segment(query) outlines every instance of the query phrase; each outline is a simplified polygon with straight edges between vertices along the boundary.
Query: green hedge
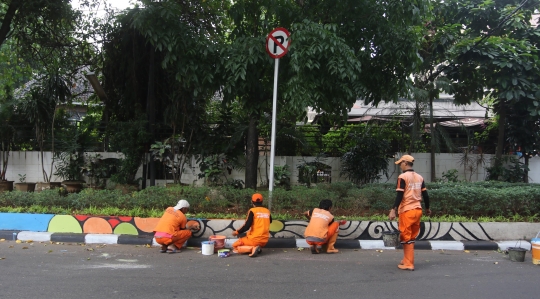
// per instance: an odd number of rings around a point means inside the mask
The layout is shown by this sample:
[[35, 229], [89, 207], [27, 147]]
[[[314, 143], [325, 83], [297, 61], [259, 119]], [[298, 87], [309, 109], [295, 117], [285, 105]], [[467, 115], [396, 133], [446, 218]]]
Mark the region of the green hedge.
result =
[[[64, 195], [55, 190], [48, 190], [38, 193], [26, 193], [17, 191], [0, 193], [0, 208], [10, 207], [22, 212], [35, 206], [56, 208], [74, 211], [90, 208], [108, 208], [150, 210], [161, 210], [174, 205], [180, 198], [190, 201], [192, 213], [229, 213], [243, 215], [250, 206], [251, 195], [256, 191], [248, 189], [234, 189], [226, 187], [217, 188], [184, 186], [172, 188], [151, 187], [141, 191], [123, 195], [117, 190], [102, 190], [84, 189], [81, 193]], [[456, 215], [468, 217], [512, 217], [516, 215], [527, 216], [537, 215], [540, 210], [540, 185], [534, 184], [491, 182], [480, 182], [476, 183], [431, 183], [427, 185], [431, 200], [431, 208], [435, 215]], [[364, 216], [387, 213], [395, 198], [395, 184], [370, 184], [359, 188], [349, 183], [335, 183], [333, 184], [318, 184], [314, 189], [296, 185], [289, 191], [279, 188], [274, 190], [272, 198], [272, 210], [284, 214], [288, 213], [297, 214], [317, 206], [321, 199], [331, 199], [334, 203], [334, 214]], [[258, 191], [264, 195], [268, 205], [268, 191]]]

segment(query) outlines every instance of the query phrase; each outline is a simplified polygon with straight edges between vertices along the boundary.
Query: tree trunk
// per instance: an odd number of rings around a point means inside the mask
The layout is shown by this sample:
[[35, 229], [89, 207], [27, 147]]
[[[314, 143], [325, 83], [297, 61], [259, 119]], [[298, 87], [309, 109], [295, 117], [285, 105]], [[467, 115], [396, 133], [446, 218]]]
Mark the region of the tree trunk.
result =
[[253, 113], [250, 118], [249, 126], [246, 141], [246, 161], [245, 180], [245, 184], [246, 188], [256, 189], [257, 185], [257, 170], [259, 154], [258, 143], [258, 132], [257, 127], [258, 119]]
[[[155, 103], [155, 52], [153, 47], [151, 47], [150, 50], [149, 68], [148, 79], [147, 109], [147, 114], [149, 126], [149, 132], [153, 142], [155, 139]], [[148, 159], [149, 166], [150, 186], [155, 186], [156, 174], [155, 164], [152, 158]], [[144, 177], [143, 184], [143, 188], [146, 187], [146, 177]]]
[[0, 46], [4, 43], [7, 38], [9, 33], [11, 30], [12, 23], [15, 16], [20, 5], [21, 5], [22, 1], [18, 0], [15, 0], [11, 1], [2, 20], [2, 23], [0, 29]]
[[524, 165], [525, 163], [523, 182], [525, 183], [529, 183], [528, 175], [529, 169], [529, 157], [528, 152], [526, 153], [522, 153], [524, 154], [523, 156], [525, 161]]
[[498, 137], [496, 151], [496, 163], [501, 163], [501, 160], [505, 142], [504, 136], [505, 134], [506, 111], [506, 109], [504, 99], [500, 101], [499, 114], [499, 118]]
[[431, 182], [435, 182], [436, 180], [435, 153], [435, 136], [433, 120], [433, 98], [430, 97], [429, 101], [430, 117], [430, 132], [431, 140], [430, 161], [430, 172]]
[[416, 152], [416, 142], [419, 138], [420, 117], [421, 117], [420, 109], [418, 101], [415, 102], [415, 107], [413, 115], [413, 124], [411, 133], [411, 137], [410, 146], [408, 151], [408, 155], [414, 152]]

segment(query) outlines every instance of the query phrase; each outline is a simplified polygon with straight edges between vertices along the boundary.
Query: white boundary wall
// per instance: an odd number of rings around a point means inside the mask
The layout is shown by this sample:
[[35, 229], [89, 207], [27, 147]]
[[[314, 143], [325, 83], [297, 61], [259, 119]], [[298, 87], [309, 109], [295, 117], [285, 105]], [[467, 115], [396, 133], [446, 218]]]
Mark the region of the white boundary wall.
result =
[[[7, 180], [19, 181], [19, 174], [26, 174], [26, 182], [43, 182], [43, 177], [41, 167], [42, 163], [39, 152], [31, 151], [23, 151], [19, 152], [11, 152], [8, 165]], [[457, 169], [460, 180], [466, 178], [472, 181], [484, 181], [487, 175], [485, 168], [489, 166], [492, 155], [484, 155], [485, 165], [479, 167], [472, 175], [460, 164], [461, 154], [436, 154], [436, 178], [442, 178], [442, 173], [452, 169]], [[288, 165], [291, 173], [291, 184], [297, 184], [298, 176], [298, 170], [297, 166], [305, 162], [315, 161], [316, 157], [277, 156], [275, 160], [275, 166], [281, 166]], [[412, 153], [415, 158], [414, 170], [423, 176], [426, 182], [430, 182], [430, 153]], [[182, 183], [198, 185], [202, 185], [205, 180], [197, 178], [200, 171], [195, 159], [191, 159], [191, 166], [186, 165], [182, 178]], [[348, 181], [345, 177], [340, 177], [340, 158], [325, 158], [319, 161], [332, 167], [331, 182]], [[530, 161], [529, 182], [534, 183], [540, 183], [540, 157], [532, 157]], [[395, 182], [400, 172], [399, 167], [393, 163], [398, 159], [389, 159], [388, 179], [383, 175], [380, 182]], [[265, 156], [260, 156], [258, 166], [258, 184], [261, 185], [266, 182], [268, 169]], [[244, 180], [244, 171], [232, 170], [231, 175], [224, 171], [222, 181], [234, 179]], [[122, 153], [108, 152], [98, 152], [104, 158], [116, 158], [121, 157]], [[44, 152], [44, 158], [47, 172], [50, 172], [51, 152]], [[155, 185], [165, 185], [165, 180], [157, 180]], [[137, 177], [142, 177], [142, 166], [138, 172]], [[53, 176], [51, 181], [60, 181], [60, 178]]]

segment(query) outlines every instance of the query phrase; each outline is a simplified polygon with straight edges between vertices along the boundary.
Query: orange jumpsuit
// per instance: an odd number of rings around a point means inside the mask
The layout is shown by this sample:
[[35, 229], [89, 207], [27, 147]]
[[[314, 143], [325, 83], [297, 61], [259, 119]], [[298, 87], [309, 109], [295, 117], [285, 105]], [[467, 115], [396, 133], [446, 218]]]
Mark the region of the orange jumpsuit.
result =
[[429, 197], [427, 193], [424, 181], [422, 177], [411, 169], [404, 171], [398, 178], [396, 190], [397, 192], [395, 207], [399, 201], [398, 211], [399, 219], [400, 240], [403, 247], [404, 253], [404, 257], [398, 267], [404, 270], [414, 270], [414, 246], [415, 240], [420, 231], [420, 220], [422, 216], [422, 208], [421, 203], [423, 196], [427, 207], [429, 210]]
[[237, 230], [239, 234], [245, 232], [249, 230], [246, 236], [239, 239], [232, 245], [235, 251], [240, 253], [245, 252], [249, 249], [242, 250], [238, 250], [240, 246], [257, 246], [264, 247], [267, 243], [270, 235], [269, 230], [270, 224], [272, 221], [271, 217], [270, 212], [267, 208], [261, 207], [253, 207], [248, 212], [248, 216], [245, 223], [241, 228]]
[[421, 204], [422, 198], [422, 192], [426, 190], [425, 184], [423, 178], [418, 174], [411, 170], [410, 171], [406, 171], [399, 176], [396, 191], [403, 191], [403, 197], [398, 209], [399, 219], [399, 226], [401, 243], [414, 243], [415, 239], [418, 235], [420, 230], [420, 221], [422, 214], [422, 208]]
[[192, 234], [191, 231], [186, 229], [187, 218], [180, 210], [176, 210], [172, 207], [168, 207], [162, 216], [160, 220], [154, 230], [156, 242], [162, 245], [167, 245], [174, 244], [177, 248], [181, 248], [184, 243], [190, 238]]
[[323, 245], [327, 244], [332, 237], [336, 234], [339, 229], [339, 223], [334, 221], [334, 217], [330, 212], [323, 209], [316, 208], [311, 211], [307, 214], [310, 216], [310, 220], [304, 234], [306, 241], [309, 245]]

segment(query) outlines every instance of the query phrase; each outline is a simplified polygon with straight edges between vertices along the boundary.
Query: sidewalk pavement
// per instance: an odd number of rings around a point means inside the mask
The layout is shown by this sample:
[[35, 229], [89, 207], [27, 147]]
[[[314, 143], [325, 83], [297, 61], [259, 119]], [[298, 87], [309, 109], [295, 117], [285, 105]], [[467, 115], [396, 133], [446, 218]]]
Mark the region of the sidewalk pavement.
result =
[[[152, 235], [133, 235], [99, 234], [58, 233], [5, 230], [0, 230], [0, 239], [43, 242], [60, 242], [71, 243], [102, 244], [139, 245], [146, 245], [159, 246], [155, 241]], [[496, 250], [504, 251], [511, 247], [520, 247], [529, 251], [531, 250], [531, 243], [523, 240], [507, 241], [427, 241], [418, 240], [415, 244], [415, 249], [422, 250]], [[399, 249], [399, 247], [385, 247], [382, 240], [358, 240], [338, 239], [335, 245], [336, 248], [345, 249], [383, 249], [388, 250]], [[305, 239], [285, 238], [270, 238], [266, 248], [308, 248], [309, 246]], [[201, 242], [209, 240], [201, 238], [190, 238], [188, 242], [187, 246], [194, 247], [201, 247]], [[238, 239], [226, 239], [225, 244], [225, 248], [231, 248], [233, 243]]]

